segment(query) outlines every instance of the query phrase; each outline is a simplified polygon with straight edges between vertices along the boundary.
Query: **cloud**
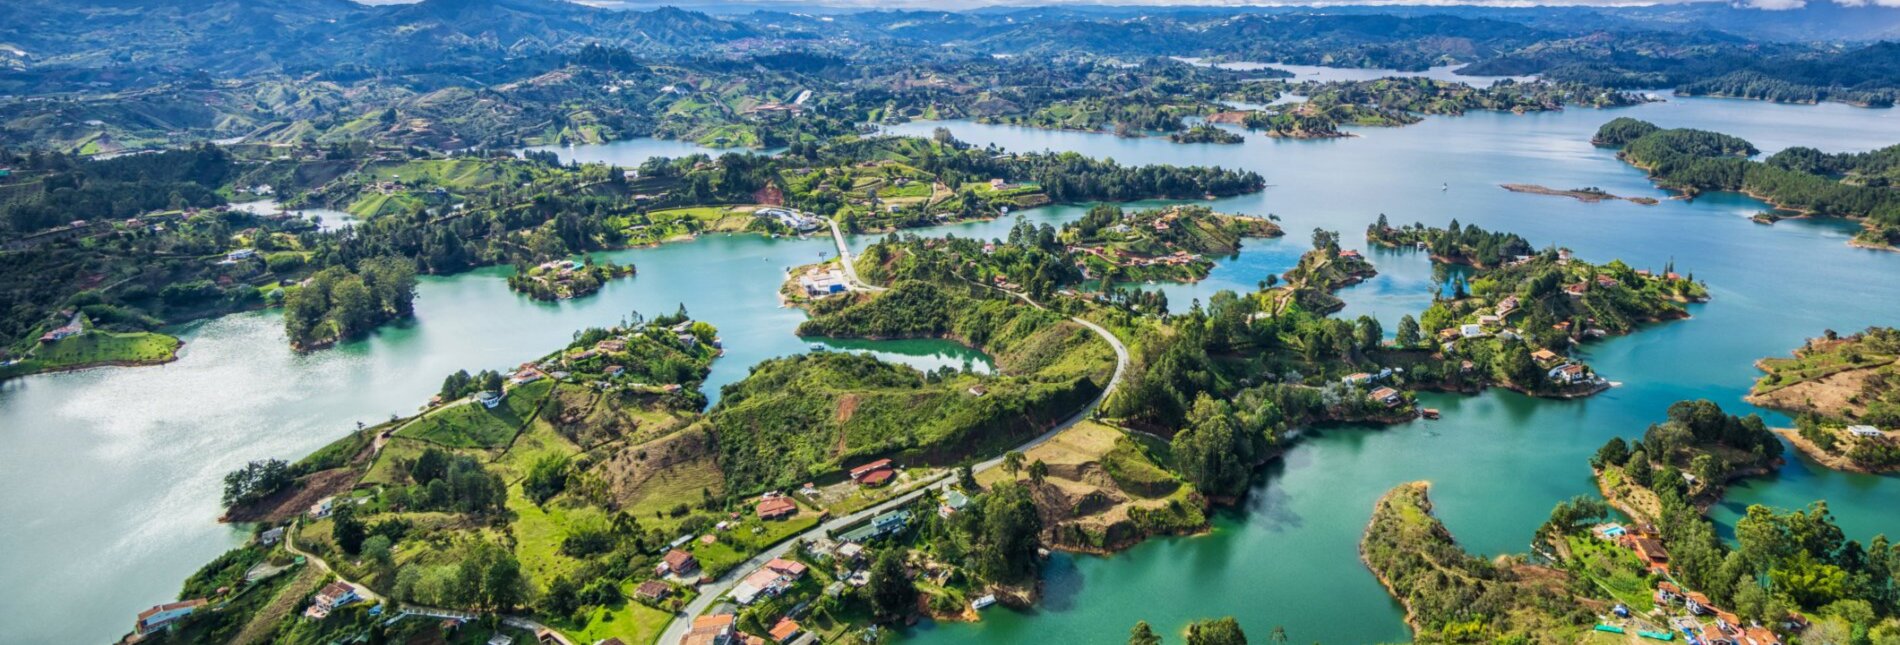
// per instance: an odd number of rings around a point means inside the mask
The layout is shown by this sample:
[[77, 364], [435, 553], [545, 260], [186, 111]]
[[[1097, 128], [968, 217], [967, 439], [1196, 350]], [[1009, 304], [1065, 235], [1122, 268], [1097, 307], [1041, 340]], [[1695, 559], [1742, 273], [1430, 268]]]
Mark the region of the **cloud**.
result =
[[[1799, 9], [1804, 8], [1807, 4], [1806, 0], [1741, 0], [1734, 5], [1738, 7], [1770, 11], [1779, 11]], [[1851, 2], [1864, 2], [1867, 0], [1847, 0]]]

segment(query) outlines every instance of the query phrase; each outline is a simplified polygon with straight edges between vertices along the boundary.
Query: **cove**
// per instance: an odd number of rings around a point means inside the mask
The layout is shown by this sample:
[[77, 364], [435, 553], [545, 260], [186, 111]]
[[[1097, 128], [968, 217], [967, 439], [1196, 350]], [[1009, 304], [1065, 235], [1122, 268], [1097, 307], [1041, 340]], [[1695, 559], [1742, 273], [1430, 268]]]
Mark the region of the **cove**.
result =
[[[1789, 106], [1730, 100], [1674, 99], [1621, 110], [1435, 117], [1406, 128], [1355, 130], [1361, 138], [1292, 142], [1251, 135], [1242, 145], [1218, 146], [954, 122], [895, 125], [893, 131], [923, 135], [942, 124], [967, 141], [1019, 150], [1073, 150], [1122, 162], [1226, 165], [1260, 171], [1271, 185], [1264, 193], [1211, 202], [1219, 210], [1281, 217], [1286, 238], [1249, 241], [1201, 284], [1166, 287], [1178, 307], [1221, 288], [1243, 289], [1291, 264], [1317, 226], [1341, 231], [1351, 247], [1380, 212], [1397, 222], [1463, 223], [1520, 233], [1539, 246], [1561, 242], [1586, 258], [1657, 268], [1670, 261], [1710, 283], [1715, 300], [1692, 309], [1694, 318], [1588, 346], [1584, 356], [1621, 387], [1582, 402], [1537, 401], [1499, 390], [1475, 397], [1429, 397], [1446, 418], [1385, 429], [1320, 428], [1262, 475], [1246, 506], [1219, 515], [1210, 536], [1156, 540], [1114, 557], [1058, 557], [1049, 570], [1050, 601], [1029, 616], [990, 609], [983, 624], [920, 627], [913, 638], [947, 642], [991, 636], [1007, 641], [1120, 639], [1138, 618], [1171, 632], [1196, 617], [1232, 614], [1257, 635], [1283, 624], [1295, 640], [1341, 642], [1402, 639], [1399, 611], [1356, 560], [1355, 544], [1376, 496], [1397, 482], [1432, 478], [1439, 514], [1466, 547], [1485, 553], [1520, 552], [1555, 501], [1590, 489], [1585, 457], [1610, 436], [1638, 434], [1675, 400], [1706, 397], [1738, 412], [1757, 357], [1785, 353], [1809, 335], [1900, 321], [1900, 255], [1846, 248], [1851, 228], [1828, 222], [1749, 223], [1761, 203], [1733, 194], [1645, 206], [1621, 202], [1597, 204], [1503, 191], [1500, 182], [1599, 187], [1620, 194], [1665, 197], [1638, 172], [1586, 142], [1598, 124], [1622, 115], [1743, 135], [1768, 152], [1792, 145], [1861, 151], [1900, 140], [1900, 115], [1839, 105]], [[219, 478], [252, 458], [299, 458], [356, 426], [415, 411], [453, 370], [505, 367], [544, 354], [584, 327], [614, 324], [634, 310], [651, 315], [680, 307], [719, 327], [729, 354], [715, 363], [706, 390], [710, 397], [765, 358], [811, 351], [793, 332], [803, 313], [778, 306], [776, 292], [785, 270], [835, 252], [829, 240], [713, 235], [687, 242], [601, 255], [641, 270], [585, 300], [541, 304], [506, 290], [506, 266], [421, 281], [417, 319], [320, 353], [297, 355], [286, 349], [279, 314], [253, 311], [174, 329], [187, 342], [179, 361], [165, 366], [37, 375], [0, 385], [0, 471], [12, 476], [0, 495], [0, 580], [29, 581], [0, 591], [0, 624], [24, 642], [102, 642], [123, 634], [135, 611], [173, 596], [185, 575], [246, 537], [243, 529], [216, 524]], [[1793, 507], [1825, 497], [1850, 535], [1900, 534], [1895, 479], [1827, 472], [1796, 460], [1778, 478], [1738, 487], [1715, 515], [1726, 523], [1748, 502]], [[1399, 315], [1420, 311], [1441, 282], [1423, 256], [1371, 253], [1382, 276], [1344, 292], [1347, 316], [1374, 315], [1392, 330]], [[557, 150], [568, 158], [606, 159], [628, 167], [675, 144], [640, 141]], [[1014, 217], [911, 231], [920, 235], [1003, 236]], [[1022, 212], [1028, 221], [1055, 225], [1081, 215], [1080, 206]], [[956, 352], [938, 345], [913, 364], [933, 365]], [[858, 249], [882, 236], [850, 239]]]

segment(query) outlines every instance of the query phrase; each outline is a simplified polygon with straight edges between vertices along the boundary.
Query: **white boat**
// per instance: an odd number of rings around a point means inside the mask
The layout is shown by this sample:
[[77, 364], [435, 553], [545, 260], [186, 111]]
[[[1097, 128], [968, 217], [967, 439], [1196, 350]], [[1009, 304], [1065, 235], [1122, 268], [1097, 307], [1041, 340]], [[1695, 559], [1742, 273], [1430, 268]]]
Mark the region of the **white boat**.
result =
[[997, 602], [994, 594], [990, 594], [977, 598], [970, 603], [973, 610], [981, 610], [993, 605]]

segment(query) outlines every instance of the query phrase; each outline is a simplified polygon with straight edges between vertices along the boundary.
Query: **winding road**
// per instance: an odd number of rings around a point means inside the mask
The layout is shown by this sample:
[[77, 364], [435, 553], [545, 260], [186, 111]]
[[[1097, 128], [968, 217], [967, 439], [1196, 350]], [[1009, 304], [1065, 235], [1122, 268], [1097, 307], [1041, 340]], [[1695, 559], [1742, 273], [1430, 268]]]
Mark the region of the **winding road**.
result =
[[[833, 533], [871, 517], [908, 504], [932, 490], [945, 488], [955, 481], [947, 472], [912, 491], [854, 513], [832, 519], [783, 541], [726, 572], [720, 579], [699, 587], [699, 595], [677, 614], [657, 641], [662, 645], [677, 644], [689, 630], [692, 619], [703, 613], [719, 598], [723, 596], [745, 575], [763, 566], [772, 559], [781, 557], [802, 541]], [[1107, 329], [1080, 317], [1070, 319], [1089, 329], [1109, 343], [1116, 355], [1116, 367], [1109, 381], [1095, 399], [1061, 423], [1015, 447], [1014, 451], [1025, 452], [1046, 442], [1078, 423], [1090, 417], [1103, 401], [1119, 386], [1130, 360], [1126, 346]], [[859, 279], [851, 262], [843, 235], [836, 222], [828, 219], [848, 278], [856, 287], [869, 291], [882, 291], [886, 289], [864, 283]], [[972, 465], [972, 473], [985, 471], [1003, 464], [1003, 454]], [[1040, 309], [1044, 307], [1024, 294], [1004, 290]]]

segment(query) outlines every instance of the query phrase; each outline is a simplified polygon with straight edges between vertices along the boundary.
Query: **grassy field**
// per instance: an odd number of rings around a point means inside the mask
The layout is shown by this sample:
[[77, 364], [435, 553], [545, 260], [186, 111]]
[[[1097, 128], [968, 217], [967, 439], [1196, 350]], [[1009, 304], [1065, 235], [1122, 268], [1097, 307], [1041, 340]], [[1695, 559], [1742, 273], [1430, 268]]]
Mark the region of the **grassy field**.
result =
[[473, 401], [433, 411], [397, 431], [398, 436], [434, 443], [450, 448], [478, 448], [491, 449], [507, 446], [523, 426], [531, 419], [552, 386], [552, 381], [544, 380], [511, 389], [500, 405], [491, 409]]
[[[595, 607], [587, 614], [585, 624], [576, 624], [564, 618], [550, 619], [550, 624], [578, 643], [591, 643], [610, 638], [617, 638], [629, 645], [645, 645], [655, 642], [673, 618], [672, 614], [628, 599], [616, 607]], [[631, 598], [635, 584], [624, 584], [622, 590], [624, 596]]]
[[0, 368], [0, 379], [39, 372], [107, 365], [144, 365], [164, 363], [173, 360], [182, 343], [175, 337], [152, 332], [117, 333], [93, 330], [52, 343], [38, 345], [29, 357], [16, 364]]

